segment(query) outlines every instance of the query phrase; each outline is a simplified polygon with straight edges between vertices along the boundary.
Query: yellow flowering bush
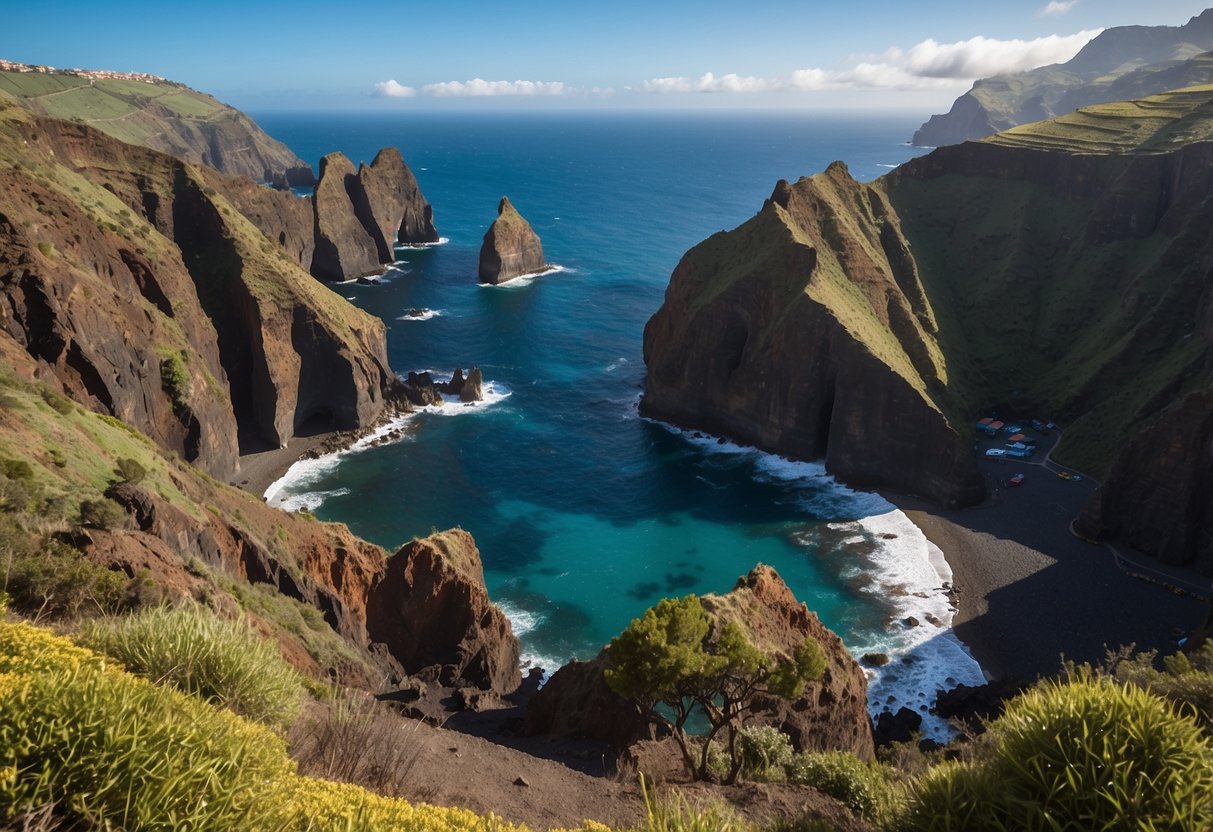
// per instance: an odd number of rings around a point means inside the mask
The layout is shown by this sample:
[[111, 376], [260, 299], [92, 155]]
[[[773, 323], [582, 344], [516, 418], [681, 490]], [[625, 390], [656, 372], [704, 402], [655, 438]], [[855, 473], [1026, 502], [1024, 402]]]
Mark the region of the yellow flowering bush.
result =
[[[25, 811], [54, 803], [72, 819], [90, 827], [149, 830], [278, 832], [528, 832], [522, 827], [463, 809], [436, 807], [378, 795], [357, 786], [300, 776], [281, 738], [271, 730], [193, 696], [133, 676], [96, 654], [38, 627], [0, 621], [0, 825]], [[602, 824], [587, 823], [580, 832], [609, 832]]]

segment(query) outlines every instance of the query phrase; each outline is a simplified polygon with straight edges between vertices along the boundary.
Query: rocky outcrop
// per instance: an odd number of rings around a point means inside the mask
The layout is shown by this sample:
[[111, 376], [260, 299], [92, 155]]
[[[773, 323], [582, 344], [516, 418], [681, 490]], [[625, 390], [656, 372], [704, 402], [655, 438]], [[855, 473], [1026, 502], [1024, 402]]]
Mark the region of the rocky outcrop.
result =
[[969, 432], [957, 430], [944, 382], [948, 372], [935, 340], [935, 321], [893, 209], [877, 192], [854, 181], [839, 162], [823, 175], [791, 185], [782, 181], [757, 216], [733, 232], [718, 234], [688, 252], [673, 273], [663, 306], [645, 327], [644, 355], [648, 373], [640, 411], [648, 416], [724, 436], [795, 458], [824, 458], [828, 470], [861, 487], [888, 486], [953, 505], [979, 501], [985, 490], [971, 454]]
[[[281, 594], [319, 609], [330, 626], [359, 652], [364, 664], [321, 668], [352, 683], [378, 690], [382, 682], [369, 668], [386, 678], [390, 689], [408, 676], [456, 688], [467, 687], [505, 695], [520, 685], [519, 645], [504, 614], [488, 598], [478, 549], [470, 535], [462, 530], [445, 531], [411, 542], [392, 555], [353, 536], [344, 526], [314, 523], [273, 509], [238, 491], [198, 498], [220, 503], [226, 512], [202, 512], [201, 520], [142, 486], [126, 483], [111, 488], [110, 495], [131, 513], [132, 530], [118, 535], [94, 531], [84, 549], [93, 560], [134, 574], [149, 568], [153, 584], [172, 594], [187, 596], [209, 586], [206, 574], [187, 567], [192, 560], [256, 584], [268, 584]], [[182, 477], [177, 484], [191, 498], [200, 485]]]
[[[797, 602], [791, 591], [774, 570], [762, 564], [740, 579], [730, 594], [705, 596], [700, 600], [713, 619], [712, 639], [721, 624], [734, 621], [748, 634], [754, 644], [769, 655], [788, 655], [808, 637], [817, 641], [827, 662], [820, 680], [808, 683], [799, 698], [791, 700], [760, 696], [747, 722], [772, 725], [787, 733], [797, 750], [844, 750], [869, 761], [875, 750], [868, 713], [866, 676], [838, 638], [803, 603]], [[634, 704], [611, 691], [602, 674], [609, 665], [605, 652], [592, 662], [574, 662], [558, 670], [530, 703], [524, 723], [524, 733], [604, 741], [621, 753], [635, 742], [654, 738], [653, 730]]]
[[1208, 10], [1181, 26], [1126, 26], [1109, 28], [1093, 39], [1070, 61], [1024, 72], [978, 80], [970, 91], [957, 98], [948, 114], [933, 115], [913, 136], [913, 145], [931, 147], [979, 139], [1016, 126], [1069, 113], [1081, 107], [1139, 97], [1213, 81], [1213, 56], [1199, 54], [1213, 49], [1213, 10]]
[[391, 656], [411, 675], [448, 686], [468, 685], [502, 694], [513, 692], [521, 683], [519, 644], [504, 613], [489, 600], [478, 549], [468, 532], [452, 530], [408, 543], [388, 560], [381, 579], [372, 586], [367, 601], [367, 632], [372, 641], [384, 644]]
[[1174, 562], [1210, 569], [1207, 446], [1213, 369], [1213, 251], [1207, 195], [1213, 187], [1213, 91], [1197, 86], [1126, 105], [1101, 106], [921, 156], [871, 184], [855, 183], [840, 165], [794, 184], [780, 183], [757, 216], [733, 231], [716, 235], [688, 252], [671, 278], [663, 306], [646, 326], [644, 414], [790, 456], [824, 459], [827, 469], [851, 484], [894, 488], [953, 504], [973, 503], [983, 493], [972, 450], [972, 419], [989, 410], [1049, 416], [1065, 428], [1055, 460], [1106, 481], [1083, 520], [1089, 535], [1120, 538]]
[[766, 653], [788, 655], [807, 638], [812, 638], [819, 646], [826, 660], [825, 669], [820, 680], [807, 683], [800, 697], [790, 700], [769, 696], [756, 698], [752, 719], [756, 723], [775, 726], [788, 735], [796, 749], [814, 751], [843, 750], [869, 761], [874, 755], [872, 731], [867, 706], [867, 681], [863, 670], [851, 656], [839, 637], [822, 624], [815, 613], [797, 600], [774, 569], [761, 564], [740, 580], [729, 594], [704, 596], [701, 601], [718, 625], [732, 621], [747, 632], [754, 644]]
[[633, 702], [613, 692], [605, 681], [604, 671], [609, 665], [606, 655], [601, 653], [591, 662], [572, 661], [557, 670], [528, 704], [521, 733], [527, 736], [553, 736], [576, 740], [591, 740], [605, 743], [618, 752], [623, 752], [635, 743], [656, 738], [655, 727]]
[[411, 404], [423, 407], [443, 403], [443, 395], [455, 397], [466, 404], [483, 400], [483, 376], [479, 368], [471, 367], [466, 379], [461, 368], [456, 368], [450, 380], [444, 382], [436, 381], [429, 372], [409, 372], [402, 384], [403, 395]]
[[[194, 167], [165, 154], [122, 143], [84, 125], [36, 117], [12, 106], [0, 109], [7, 130], [0, 138], [0, 154], [22, 160], [22, 170], [10, 169], [0, 205], [0, 328], [40, 363], [42, 376], [82, 403], [122, 419], [217, 476], [235, 477], [239, 450], [286, 444], [306, 422], [334, 429], [363, 427], [378, 418], [393, 378], [387, 364], [384, 324], [340, 300], [298, 267], [276, 238], [267, 238], [259, 229], [273, 221], [296, 225], [299, 218], [273, 200], [294, 198]], [[289, 237], [284, 241], [302, 252], [307, 242]], [[258, 219], [239, 213], [243, 206]]]
[[479, 258], [479, 282], [490, 284], [500, 284], [520, 276], [541, 272], [549, 268], [545, 262], [541, 241], [530, 225], [514, 208], [507, 197], [502, 197], [498, 207], [498, 216], [484, 237]]
[[343, 281], [381, 272], [384, 260], [368, 226], [373, 227], [368, 199], [352, 163], [342, 153], [331, 153], [321, 158], [319, 179], [313, 196], [315, 245], [311, 273], [319, 279], [329, 281]]
[[439, 238], [433, 224], [433, 211], [421, 193], [415, 178], [395, 148], [385, 148], [378, 153], [371, 165], [361, 164], [356, 174], [351, 162], [341, 153], [332, 153], [321, 159], [320, 176], [312, 202], [314, 217], [314, 253], [311, 265], [312, 274], [322, 280], [333, 281], [349, 280], [380, 273], [384, 265], [394, 262], [394, 245], [436, 242]]

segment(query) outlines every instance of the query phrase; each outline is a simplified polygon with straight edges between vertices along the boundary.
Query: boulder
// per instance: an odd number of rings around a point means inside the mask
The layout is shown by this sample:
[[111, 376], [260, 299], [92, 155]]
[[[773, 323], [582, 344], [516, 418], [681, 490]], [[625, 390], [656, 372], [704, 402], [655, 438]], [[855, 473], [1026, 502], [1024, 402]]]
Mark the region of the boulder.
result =
[[498, 207], [498, 216], [485, 235], [479, 257], [479, 282], [490, 284], [499, 284], [523, 275], [541, 272], [547, 268], [540, 239], [528, 223], [512, 205], [507, 197], [502, 197]]
[[585, 662], [573, 660], [556, 671], [528, 704], [521, 733], [526, 736], [547, 735], [570, 739], [606, 742], [619, 753], [639, 741], [656, 739], [653, 725], [634, 703], [610, 690], [602, 673], [608, 665], [605, 654], [601, 653], [593, 661]]

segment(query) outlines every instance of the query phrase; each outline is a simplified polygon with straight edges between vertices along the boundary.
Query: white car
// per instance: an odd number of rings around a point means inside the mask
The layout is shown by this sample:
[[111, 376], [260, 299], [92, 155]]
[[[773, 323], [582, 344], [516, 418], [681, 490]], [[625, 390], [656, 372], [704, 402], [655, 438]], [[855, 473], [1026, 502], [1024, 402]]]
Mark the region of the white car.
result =
[[1000, 458], [1006, 456], [1007, 451], [1003, 449], [992, 448], [985, 451], [985, 456], [988, 458]]

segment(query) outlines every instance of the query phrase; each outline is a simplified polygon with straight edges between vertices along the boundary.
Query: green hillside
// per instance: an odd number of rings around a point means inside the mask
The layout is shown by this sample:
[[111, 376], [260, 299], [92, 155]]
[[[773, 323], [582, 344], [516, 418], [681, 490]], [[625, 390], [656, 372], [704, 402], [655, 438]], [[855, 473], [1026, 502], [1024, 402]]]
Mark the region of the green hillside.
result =
[[0, 93], [43, 115], [89, 124], [124, 142], [149, 147], [235, 175], [244, 175], [260, 180], [284, 175], [288, 170], [307, 166], [288, 148], [265, 133], [251, 118], [210, 96], [168, 79], [138, 80], [131, 78], [93, 77], [99, 73], [0, 71]]

